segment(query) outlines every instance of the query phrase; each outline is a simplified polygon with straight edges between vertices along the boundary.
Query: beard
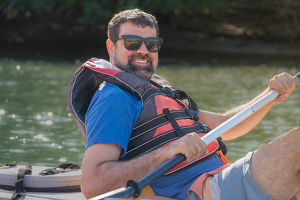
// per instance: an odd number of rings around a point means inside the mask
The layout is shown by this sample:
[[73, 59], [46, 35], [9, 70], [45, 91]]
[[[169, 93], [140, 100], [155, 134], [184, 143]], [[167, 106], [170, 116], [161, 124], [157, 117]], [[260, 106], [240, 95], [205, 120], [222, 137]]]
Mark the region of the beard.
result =
[[[128, 63], [125, 65], [119, 63], [116, 54], [114, 57], [114, 65], [119, 68], [127, 72], [135, 75], [147, 81], [151, 81], [150, 80], [155, 71], [155, 67], [154, 67], [152, 58], [147, 54], [145, 55], [139, 54], [135, 54], [128, 57]], [[149, 61], [147, 62], [149, 63], [145, 66], [141, 66], [135, 63], [134, 60], [137, 59], [141, 59]]]

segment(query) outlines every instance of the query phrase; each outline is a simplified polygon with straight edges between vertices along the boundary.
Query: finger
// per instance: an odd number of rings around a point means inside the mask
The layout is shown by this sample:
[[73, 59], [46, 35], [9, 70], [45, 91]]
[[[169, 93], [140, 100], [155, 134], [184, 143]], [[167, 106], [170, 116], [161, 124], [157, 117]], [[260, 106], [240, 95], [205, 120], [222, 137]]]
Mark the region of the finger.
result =
[[295, 83], [294, 79], [290, 75], [286, 73], [282, 73], [282, 75], [281, 73], [279, 77], [281, 78], [277, 81], [279, 81], [284, 88], [285, 86], [286, 92], [291, 93], [295, 87]]
[[185, 155], [186, 159], [185, 161], [188, 162], [192, 161], [193, 159], [192, 145], [189, 143], [191, 143], [187, 135], [186, 135], [170, 145], [175, 145], [175, 149], [176, 149], [180, 152], [177, 152], [177, 154], [180, 153]]
[[191, 137], [189, 138], [193, 140], [193, 151], [194, 157], [195, 159], [205, 154], [206, 152], [207, 147], [205, 142], [195, 133], [193, 133], [189, 135]]
[[286, 74], [286, 78], [289, 80], [287, 81], [290, 87], [288, 88], [290, 89], [289, 93], [290, 93], [295, 89], [296, 85], [295, 81], [293, 77], [286, 73], [284, 74]]
[[275, 104], [282, 103], [289, 97], [289, 94], [287, 93], [285, 93], [281, 95], [277, 98], [276, 99], [274, 102]]
[[192, 133], [188, 134], [178, 140], [170, 145], [172, 146], [178, 150], [177, 154], [179, 153], [184, 154], [186, 158], [186, 162], [190, 162], [205, 154], [207, 149], [206, 144], [196, 133]]
[[270, 82], [269, 86], [271, 90], [276, 90], [280, 95], [286, 92], [286, 91], [284, 87], [280, 82], [280, 78], [279, 75], [275, 75], [277, 76], [274, 76], [274, 78], [270, 80]]
[[181, 153], [185, 154], [186, 158], [186, 162], [190, 162], [197, 158], [198, 154], [199, 156], [199, 151], [201, 151], [202, 146], [199, 142], [198, 138], [199, 138], [195, 133], [191, 133], [186, 135], [182, 138], [182, 143], [180, 144], [181, 152]]
[[293, 79], [290, 75], [286, 73], [281, 73], [283, 74], [276, 75], [270, 82], [270, 88], [273, 89], [274, 89], [279, 92], [280, 95], [284, 94], [285, 92], [290, 93], [292, 92], [295, 87], [295, 83]]
[[199, 144], [198, 139], [199, 138], [196, 134], [192, 133], [186, 135], [186, 141], [188, 144], [188, 149], [190, 153], [190, 155], [187, 160], [190, 162], [191, 161], [197, 158], [197, 155], [199, 154], [199, 147], [200, 149], [202, 148], [198, 146], [201, 146], [201, 144]]
[[195, 134], [197, 139], [196, 139], [198, 144], [200, 145], [197, 145], [198, 149], [198, 154], [197, 156], [199, 157], [206, 154], [207, 146], [205, 142], [196, 134]]
[[286, 73], [282, 73], [282, 74], [277, 75], [271, 80], [270, 81], [270, 86], [269, 84], [270, 90], [274, 89], [275, 90], [280, 94], [279, 97], [274, 100], [275, 105], [276, 104], [284, 102], [288, 97], [291, 92], [295, 89], [295, 83], [294, 79], [290, 75]]

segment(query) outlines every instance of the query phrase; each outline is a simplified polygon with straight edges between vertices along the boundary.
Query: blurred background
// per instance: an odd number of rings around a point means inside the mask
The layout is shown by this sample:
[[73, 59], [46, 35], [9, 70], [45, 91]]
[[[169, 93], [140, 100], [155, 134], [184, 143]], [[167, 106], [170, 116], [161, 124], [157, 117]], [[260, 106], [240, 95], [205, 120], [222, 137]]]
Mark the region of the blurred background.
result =
[[102, 57], [107, 55], [105, 46], [107, 26], [108, 22], [115, 13], [122, 10], [134, 8], [139, 8], [156, 16], [160, 26], [160, 36], [164, 38], [163, 50], [160, 57], [178, 58], [183, 52], [183, 59], [192, 52], [217, 53], [232, 55], [242, 55], [246, 54], [259, 55], [279, 55], [298, 56], [300, 51], [299, 43], [300, 39], [299, 33], [300, 29], [300, 2], [296, 0], [146, 0], [140, 1], [134, 0], [26, 0], [1, 0], [0, 5], [0, 56], [15, 56], [27, 58], [29, 56], [38, 58], [42, 57], [79, 58], [88, 58], [92, 56]]
[[[300, 59], [300, 0], [294, 0], [128, 0], [0, 0], [0, 163], [7, 163], [18, 160], [20, 164], [55, 166], [62, 162], [72, 162], [81, 164], [85, 149], [85, 142], [67, 106], [66, 99], [67, 88], [72, 75], [81, 64], [91, 57], [108, 59], [105, 43], [106, 39], [107, 23], [116, 12], [127, 9], [139, 8], [156, 16], [160, 27], [160, 37], [164, 38], [157, 73], [165, 77], [178, 89], [186, 91], [196, 102], [201, 109], [217, 112], [223, 112], [237, 105], [246, 103], [263, 91], [272, 77], [277, 74], [287, 72], [293, 75], [300, 71], [299, 63]], [[249, 134], [231, 141], [227, 141], [229, 162], [233, 162], [237, 159], [271, 141], [292, 128], [299, 126], [300, 119], [299, 96], [299, 87], [284, 104], [276, 105], [258, 126], [253, 129]]]

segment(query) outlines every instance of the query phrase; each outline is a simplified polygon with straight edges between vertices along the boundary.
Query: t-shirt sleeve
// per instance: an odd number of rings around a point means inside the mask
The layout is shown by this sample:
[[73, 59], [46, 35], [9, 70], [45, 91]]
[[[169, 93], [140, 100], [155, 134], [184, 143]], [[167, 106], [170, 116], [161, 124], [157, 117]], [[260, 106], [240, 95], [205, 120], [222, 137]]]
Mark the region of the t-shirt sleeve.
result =
[[85, 124], [86, 128], [87, 138], [86, 148], [93, 144], [97, 144], [101, 143], [108, 144], [116, 144], [123, 148], [119, 157], [124, 157], [126, 150], [127, 152], [127, 147], [132, 131], [141, 111], [142, 105], [141, 101], [134, 96], [127, 92], [112, 84], [105, 83], [105, 85], [102, 89], [97, 91], [94, 95], [88, 110], [86, 114], [86, 118]]

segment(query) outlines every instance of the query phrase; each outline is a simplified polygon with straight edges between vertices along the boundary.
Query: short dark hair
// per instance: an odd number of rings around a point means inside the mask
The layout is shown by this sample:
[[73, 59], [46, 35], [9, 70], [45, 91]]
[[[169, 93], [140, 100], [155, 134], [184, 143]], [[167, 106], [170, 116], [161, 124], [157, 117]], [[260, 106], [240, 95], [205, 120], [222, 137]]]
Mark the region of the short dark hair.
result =
[[109, 21], [108, 25], [108, 29], [107, 33], [108, 39], [112, 39], [117, 37], [119, 36], [119, 32], [120, 26], [121, 24], [128, 21], [137, 26], [142, 26], [143, 28], [147, 26], [151, 27], [156, 29], [156, 34], [157, 38], [159, 34], [158, 24], [155, 17], [152, 15], [142, 11], [139, 9], [130, 9], [132, 10], [128, 10], [122, 11], [114, 15], [112, 19]]

